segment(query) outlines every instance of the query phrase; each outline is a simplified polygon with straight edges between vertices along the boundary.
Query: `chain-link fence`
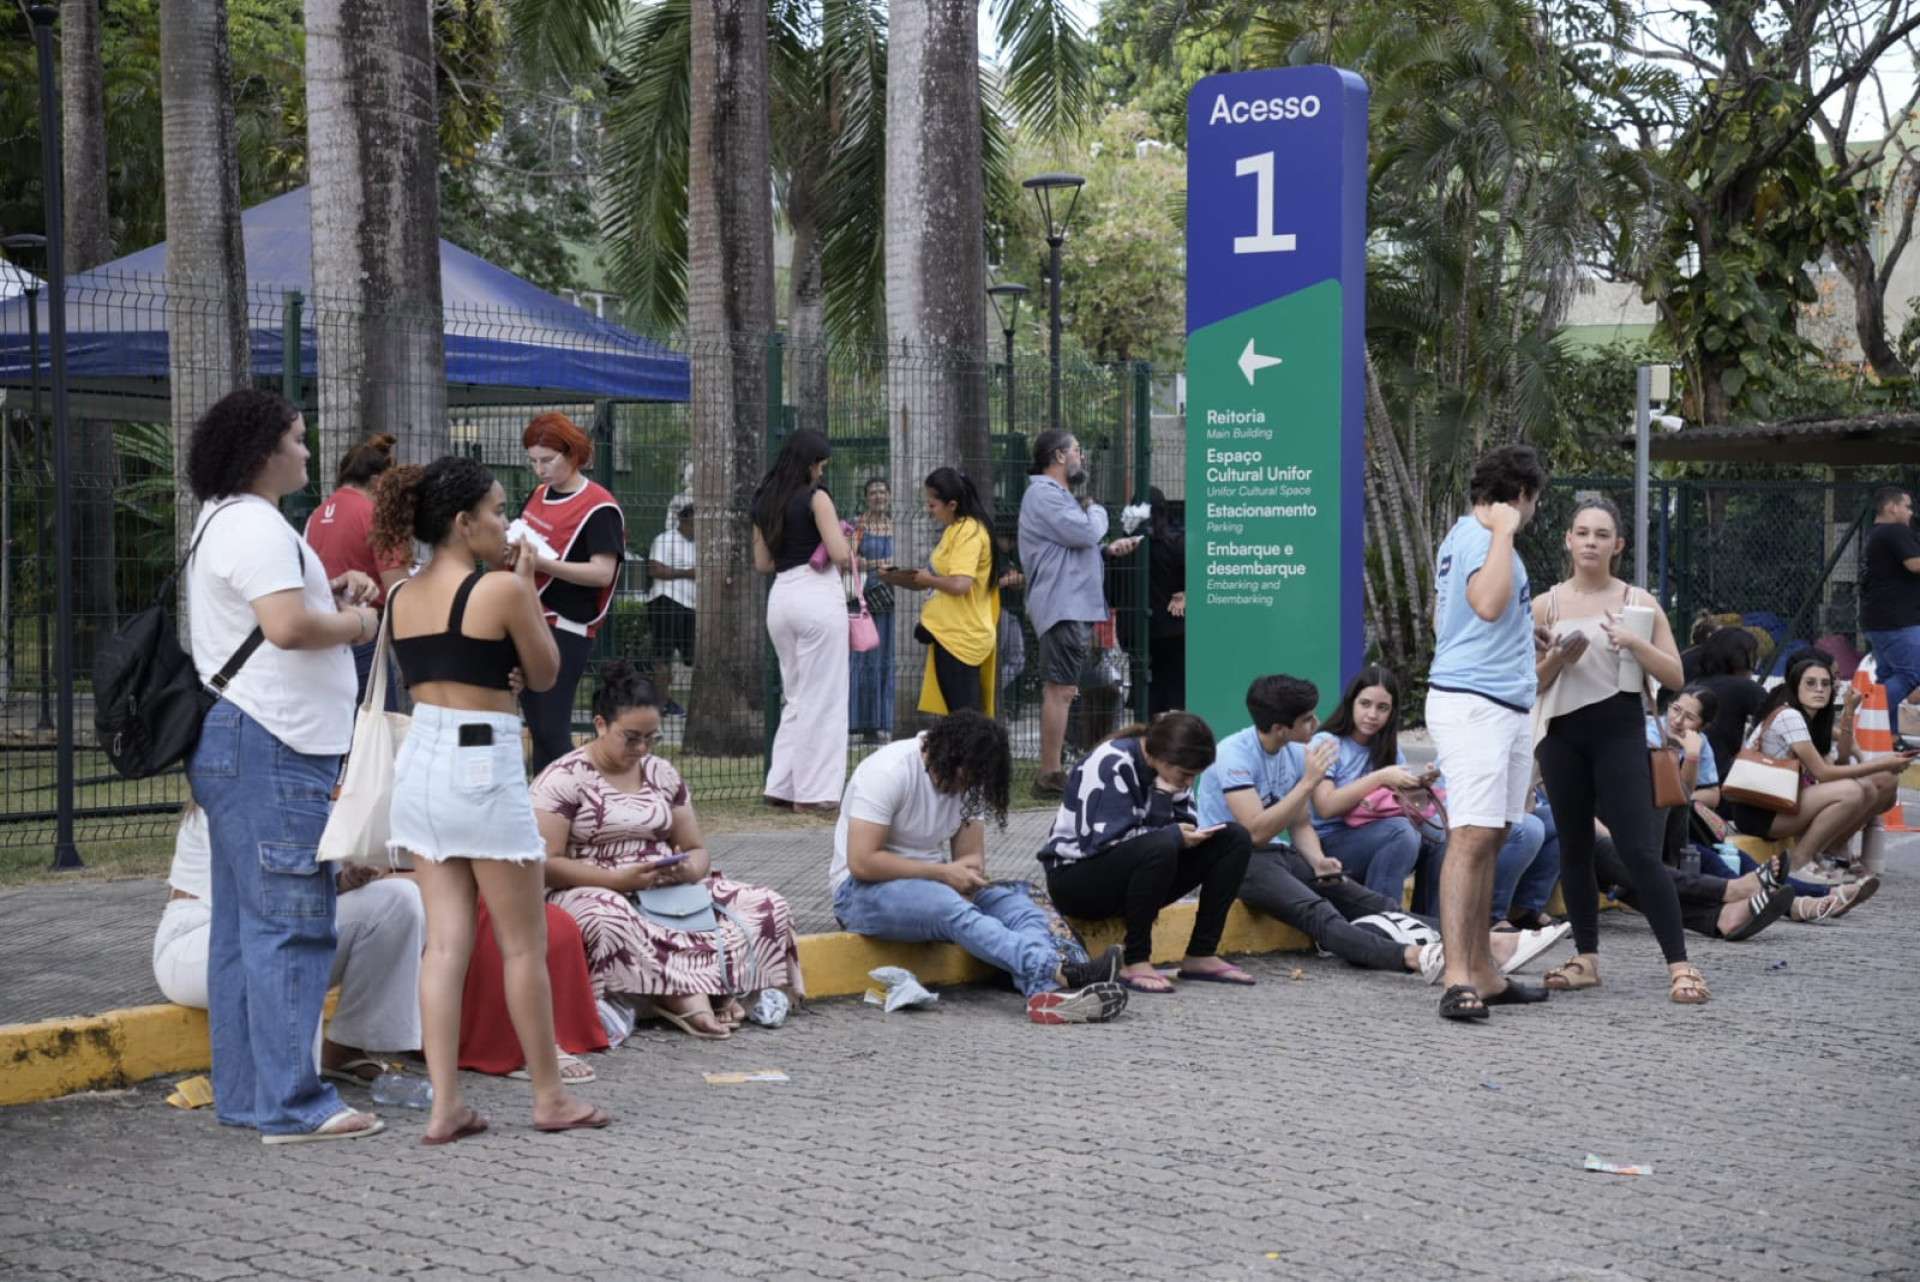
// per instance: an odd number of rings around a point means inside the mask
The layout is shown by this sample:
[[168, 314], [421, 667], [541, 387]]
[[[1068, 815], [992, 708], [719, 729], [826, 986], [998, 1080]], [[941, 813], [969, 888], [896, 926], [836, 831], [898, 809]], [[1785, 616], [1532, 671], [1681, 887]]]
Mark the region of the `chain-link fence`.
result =
[[[443, 388], [329, 384], [318, 362], [342, 328], [384, 333], [382, 318], [355, 314], [296, 291], [251, 286], [245, 300], [253, 380], [292, 398], [307, 414], [313, 483], [282, 505], [297, 528], [329, 493], [341, 452], [364, 434], [395, 430], [403, 460], [454, 450], [483, 460], [499, 478], [515, 511], [535, 486], [520, 441], [528, 420], [547, 409], [566, 413], [594, 438], [597, 456], [587, 475], [613, 492], [625, 515], [627, 556], [593, 661], [622, 655], [659, 680], [688, 715], [667, 717], [663, 745], [702, 800], [758, 798], [780, 703], [779, 676], [765, 628], [766, 577], [751, 571], [747, 508], [753, 489], [788, 435], [802, 425], [825, 431], [835, 450], [825, 481], [843, 517], [858, 522], [866, 549], [904, 567], [925, 565], [940, 532], [922, 501], [922, 479], [938, 465], [957, 465], [982, 486], [1011, 560], [1033, 438], [1046, 426], [1049, 369], [1043, 360], [961, 362], [845, 344], [794, 349], [782, 337], [682, 334], [654, 343], [575, 310], [449, 305], [443, 318], [448, 374]], [[68, 300], [74, 665], [77, 835], [82, 843], [164, 834], [186, 790], [179, 771], [139, 782], [117, 778], [93, 742], [90, 679], [94, 650], [122, 619], [147, 605], [175, 563], [182, 520], [169, 396], [182, 377], [218, 378], [217, 363], [170, 367], [168, 338], [231, 306], [219, 298], [168, 297], [164, 280], [94, 275], [71, 282]], [[0, 560], [0, 847], [50, 846], [55, 816], [55, 557], [45, 298], [0, 301], [0, 392], [5, 554]], [[1062, 422], [1086, 447], [1090, 493], [1115, 514], [1143, 495], [1147, 463], [1145, 366], [1070, 367], [1062, 375]], [[897, 590], [895, 616], [880, 619], [884, 653], [853, 659], [849, 759], [925, 723], [917, 708], [927, 649], [912, 638], [924, 595]], [[1146, 702], [1145, 554], [1112, 564], [1107, 585], [1117, 611], [1106, 687], [1087, 690], [1068, 741], [1088, 745]], [[697, 562], [693, 664], [657, 642], [645, 601], [660, 590], [646, 568], [655, 542], [690, 504]], [[998, 715], [1009, 724], [1021, 773], [1030, 773], [1038, 742], [1037, 650], [1016, 580], [1005, 591]], [[575, 699], [575, 733], [590, 734], [591, 668]], [[410, 419], [443, 394], [442, 422]], [[968, 442], [953, 451], [919, 444], [930, 439]]]

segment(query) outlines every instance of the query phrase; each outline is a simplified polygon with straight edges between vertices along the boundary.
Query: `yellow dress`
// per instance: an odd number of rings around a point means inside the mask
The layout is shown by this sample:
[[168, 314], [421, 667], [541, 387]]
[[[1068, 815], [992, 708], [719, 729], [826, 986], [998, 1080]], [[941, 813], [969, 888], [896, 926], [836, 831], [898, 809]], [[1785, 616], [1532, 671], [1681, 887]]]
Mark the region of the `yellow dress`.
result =
[[[979, 521], [970, 517], [955, 521], [946, 530], [931, 556], [931, 573], [944, 577], [963, 575], [973, 578], [973, 587], [960, 595], [933, 590], [919, 620], [949, 653], [962, 662], [980, 667], [984, 710], [989, 717], [994, 714], [997, 630], [1000, 607], [998, 586], [992, 582], [992, 543]], [[948, 712], [935, 672], [933, 650], [928, 648], [918, 709], [938, 716]]]

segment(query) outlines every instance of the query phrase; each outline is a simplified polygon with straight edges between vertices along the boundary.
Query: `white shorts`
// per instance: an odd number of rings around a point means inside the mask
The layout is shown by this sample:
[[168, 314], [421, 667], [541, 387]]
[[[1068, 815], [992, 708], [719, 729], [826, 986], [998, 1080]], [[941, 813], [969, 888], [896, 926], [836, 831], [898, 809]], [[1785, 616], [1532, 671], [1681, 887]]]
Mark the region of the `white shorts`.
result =
[[1426, 704], [1426, 722], [1437, 751], [1437, 763], [1445, 779], [1447, 812], [1450, 827], [1503, 828], [1522, 819], [1534, 772], [1531, 716], [1474, 694], [1430, 689]]

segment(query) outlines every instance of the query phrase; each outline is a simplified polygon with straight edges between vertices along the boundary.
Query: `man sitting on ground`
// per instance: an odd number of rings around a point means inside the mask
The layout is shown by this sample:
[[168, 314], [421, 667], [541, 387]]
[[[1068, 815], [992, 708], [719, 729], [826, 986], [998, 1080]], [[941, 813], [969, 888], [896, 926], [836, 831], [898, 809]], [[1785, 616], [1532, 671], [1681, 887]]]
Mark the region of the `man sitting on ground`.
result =
[[[1419, 972], [1431, 982], [1441, 977], [1445, 955], [1435, 921], [1402, 911], [1401, 904], [1346, 877], [1339, 861], [1323, 853], [1311, 821], [1309, 798], [1333, 761], [1335, 748], [1330, 742], [1306, 750], [1317, 729], [1318, 688], [1308, 682], [1282, 674], [1255, 678], [1245, 699], [1253, 724], [1219, 741], [1216, 760], [1194, 787], [1201, 825], [1237, 822], [1251, 834], [1254, 847], [1240, 895], [1241, 901], [1305, 933], [1319, 948], [1364, 968]], [[1548, 929], [1490, 933], [1491, 955], [1503, 974], [1512, 973], [1569, 929], [1562, 924]]]
[[1004, 828], [1012, 764], [1005, 728], [972, 710], [961, 710], [945, 718], [923, 734], [882, 747], [858, 765], [846, 789], [835, 834], [835, 854], [830, 876], [836, 916], [852, 932], [900, 942], [948, 942], [1009, 973], [1026, 999], [1029, 1019], [1042, 1025], [1109, 1021], [1124, 1009], [1128, 994], [1115, 980], [1122, 954], [1118, 945], [1093, 962], [1062, 964], [1046, 916], [1022, 890], [990, 883], [985, 870], [985, 818], [989, 811]]

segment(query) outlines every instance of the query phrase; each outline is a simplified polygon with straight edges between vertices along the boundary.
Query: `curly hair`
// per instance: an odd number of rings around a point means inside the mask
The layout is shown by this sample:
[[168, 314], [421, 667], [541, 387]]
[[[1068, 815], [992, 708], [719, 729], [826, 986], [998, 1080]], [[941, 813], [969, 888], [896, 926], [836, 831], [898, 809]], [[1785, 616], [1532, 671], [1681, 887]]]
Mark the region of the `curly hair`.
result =
[[244, 388], [229, 393], [210, 408], [196, 424], [188, 444], [186, 466], [188, 483], [196, 498], [203, 502], [248, 492], [275, 451], [288, 427], [300, 418], [300, 411], [281, 395], [270, 391]]
[[336, 483], [340, 485], [366, 485], [393, 465], [393, 451], [397, 438], [393, 433], [384, 433], [369, 438], [351, 447], [343, 456], [339, 464]]
[[1475, 504], [1488, 503], [1514, 503], [1524, 495], [1538, 497], [1546, 487], [1548, 477], [1533, 446], [1511, 443], [1492, 450], [1475, 465], [1470, 481], [1470, 501]]
[[523, 449], [542, 447], [553, 449], [568, 459], [576, 469], [583, 470], [590, 468], [594, 457], [594, 445], [590, 436], [565, 415], [557, 412], [545, 412], [533, 418], [523, 433]]
[[407, 548], [416, 539], [432, 547], [444, 540], [456, 515], [473, 510], [489, 493], [496, 481], [490, 470], [473, 458], [448, 455], [424, 466], [412, 464], [396, 466], [381, 474], [374, 482], [374, 513], [368, 542], [377, 552], [388, 553]]
[[1005, 727], [975, 711], [963, 708], [946, 716], [925, 733], [923, 747], [927, 770], [937, 789], [949, 795], [960, 794], [966, 813], [990, 815], [998, 827], [1005, 829], [1010, 795], [1011, 753]]
[[599, 668], [596, 687], [591, 702], [591, 710], [594, 716], [611, 723], [629, 711], [640, 708], [658, 708], [662, 705], [658, 689], [652, 680], [640, 674], [627, 659], [617, 658], [605, 663]]

